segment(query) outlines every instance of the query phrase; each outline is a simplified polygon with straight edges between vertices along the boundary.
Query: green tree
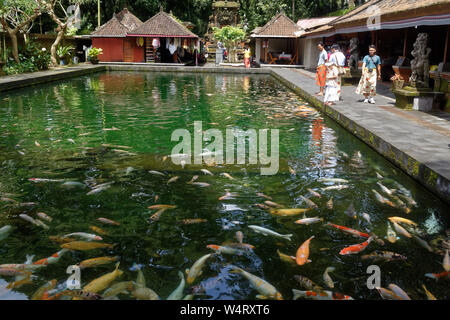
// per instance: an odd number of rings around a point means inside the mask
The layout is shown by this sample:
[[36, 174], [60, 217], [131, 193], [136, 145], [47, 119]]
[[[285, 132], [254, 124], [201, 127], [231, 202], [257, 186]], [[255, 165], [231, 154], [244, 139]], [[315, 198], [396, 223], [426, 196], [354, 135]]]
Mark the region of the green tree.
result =
[[17, 36], [18, 32], [23, 32], [24, 36], [30, 29], [30, 25], [37, 17], [41, 15], [41, 8], [37, 0], [0, 0], [0, 22], [3, 28], [9, 34], [12, 44], [12, 55], [16, 62], [19, 63], [18, 43]]
[[[112, 18], [113, 14], [118, 12], [125, 8], [134, 14], [143, 21], [145, 21], [160, 11], [161, 7], [165, 12], [172, 12], [174, 16], [183, 21], [191, 21], [195, 26], [193, 32], [203, 37], [207, 31], [209, 19], [212, 13], [212, 0], [101, 0], [101, 22], [102, 24]], [[262, 26], [281, 11], [296, 22], [300, 18], [304, 18], [324, 16], [330, 13], [347, 7], [347, 1], [341, 0], [234, 0], [240, 2], [240, 12], [241, 20], [249, 28], [245, 31], [252, 31], [255, 27]], [[66, 0], [44, 0], [48, 3], [62, 3], [55, 5], [55, 15], [64, 22], [65, 13], [62, 8], [74, 3], [81, 3], [81, 9], [84, 33], [91, 31], [97, 26], [98, 13], [97, 6], [97, 0], [74, 1]], [[48, 15], [42, 15], [42, 23], [44, 31], [51, 29], [55, 23], [54, 19]], [[6, 1], [21, 1], [25, 3], [30, 3], [43, 0], [0, 0], [0, 3]], [[364, 0], [355, 1], [355, 3], [360, 3]]]
[[246, 36], [246, 34], [244, 30], [240, 28], [230, 26], [226, 26], [221, 28], [214, 27], [213, 29], [216, 40], [221, 41], [229, 51], [229, 58], [232, 63], [237, 61], [237, 56], [236, 52], [238, 43], [244, 40]]
[[[51, 47], [51, 62], [53, 66], [57, 66], [57, 49], [61, 41], [66, 33], [69, 22], [69, 16], [64, 8], [65, 6], [69, 4], [68, 1], [62, 0], [37, 0], [41, 5], [45, 11], [57, 25], [56, 32], [57, 32], [57, 36]], [[79, 4], [95, 1], [97, 0], [77, 0], [75, 1], [71, 1], [72, 3]]]
[[239, 0], [240, 6], [240, 13], [242, 20], [246, 22], [250, 31], [257, 27], [261, 27], [277, 14], [279, 12], [283, 12], [296, 23], [299, 18], [305, 18], [325, 16], [329, 13], [346, 7], [346, 1], [342, 0], [279, 0], [275, 1], [271, 0]]

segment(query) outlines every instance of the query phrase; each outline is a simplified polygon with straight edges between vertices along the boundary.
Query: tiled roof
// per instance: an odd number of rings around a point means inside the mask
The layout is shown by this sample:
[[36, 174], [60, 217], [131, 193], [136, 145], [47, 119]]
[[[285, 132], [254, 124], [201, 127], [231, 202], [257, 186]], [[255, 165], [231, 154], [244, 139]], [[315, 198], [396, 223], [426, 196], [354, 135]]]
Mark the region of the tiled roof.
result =
[[162, 11], [161, 11], [138, 27], [134, 29], [129, 32], [130, 35], [148, 35], [164, 37], [184, 37], [197, 38], [197, 36], [184, 26], [173, 18], [172, 16]]
[[[381, 18], [381, 23], [386, 23], [390, 21], [405, 21], [405, 19], [413, 19], [430, 15], [441, 15], [450, 13], [450, 0], [370, 0], [344, 15], [328, 23], [327, 25], [305, 33], [307, 37], [317, 36], [322, 34], [335, 33], [339, 33], [339, 30], [355, 26], [365, 26], [370, 18], [375, 16], [375, 14], [379, 14]], [[379, 12], [373, 10], [375, 7]], [[405, 27], [404, 25], [398, 27]]]
[[125, 37], [127, 32], [129, 31], [124, 25], [123, 26], [114, 14], [113, 18], [103, 25], [97, 30], [90, 35], [93, 37]]
[[290, 38], [294, 38], [298, 36], [295, 33], [300, 31], [300, 28], [289, 18], [283, 13], [278, 13], [277, 15], [259, 30], [255, 30], [251, 37], [273, 37]]
[[106, 23], [104, 24], [97, 30], [90, 34], [93, 37], [125, 37], [128, 32], [142, 24], [142, 21], [132, 14], [131, 14], [126, 8], [116, 15], [115, 13], [112, 18]]
[[138, 18], [129, 12], [127, 8], [124, 8], [123, 10], [116, 15], [117, 19], [125, 26], [130, 30], [132, 30], [136, 28], [141, 25], [142, 25], [143, 22]]
[[323, 18], [318, 18], [302, 19], [298, 20], [297, 25], [299, 27], [304, 30], [307, 30], [315, 28], [320, 26], [325, 25], [336, 19], [338, 17], [321, 17]]
[[432, 7], [441, 8], [441, 10], [437, 11], [438, 14], [450, 13], [450, 0], [371, 0], [335, 20], [331, 24], [335, 26], [347, 23], [359, 21], [367, 21], [368, 18], [374, 16], [375, 12], [370, 8], [372, 5], [379, 10], [379, 14], [385, 19], [390, 14], [397, 14], [404, 13], [409, 17], [424, 16], [430, 13], [425, 10]]

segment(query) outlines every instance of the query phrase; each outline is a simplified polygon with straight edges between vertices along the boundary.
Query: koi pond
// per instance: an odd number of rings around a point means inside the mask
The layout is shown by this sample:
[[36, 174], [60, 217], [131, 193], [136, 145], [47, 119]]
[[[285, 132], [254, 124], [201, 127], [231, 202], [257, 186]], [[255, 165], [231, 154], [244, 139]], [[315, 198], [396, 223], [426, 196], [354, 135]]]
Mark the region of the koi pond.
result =
[[[412, 299], [427, 299], [431, 294], [438, 299], [449, 299], [447, 264], [444, 260], [449, 244], [449, 207], [370, 148], [271, 77], [264, 75], [243, 75], [124, 72], [105, 72], [2, 93], [0, 103], [0, 299], [83, 299], [94, 298], [117, 299], [212, 299], [299, 298], [345, 299], [338, 293], [358, 299], [402, 298], [399, 287]], [[170, 155], [177, 141], [171, 141], [172, 131], [183, 128], [194, 134], [194, 121], [202, 121], [202, 130], [217, 129], [225, 135], [226, 129], [279, 129], [279, 169], [276, 175], [261, 175], [260, 165], [234, 164], [174, 164]], [[374, 282], [374, 273], [366, 271], [371, 264], [379, 267], [379, 283]], [[81, 281], [80, 290], [67, 288], [68, 278]], [[66, 271], [72, 265], [81, 265], [79, 276]], [[386, 290], [369, 289], [368, 281]]]

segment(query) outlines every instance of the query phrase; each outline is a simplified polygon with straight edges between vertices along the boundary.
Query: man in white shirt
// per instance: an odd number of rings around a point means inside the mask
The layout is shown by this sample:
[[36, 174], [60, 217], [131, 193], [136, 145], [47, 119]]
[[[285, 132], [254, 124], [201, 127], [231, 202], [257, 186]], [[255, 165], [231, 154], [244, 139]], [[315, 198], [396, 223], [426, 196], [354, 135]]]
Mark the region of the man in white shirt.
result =
[[[342, 70], [342, 69], [345, 65], [346, 59], [345, 55], [341, 52], [340, 53], [340, 49], [339, 45], [335, 44], [331, 47], [332, 54], [330, 57], [330, 62], [334, 62], [338, 67], [338, 69]], [[337, 93], [339, 100], [342, 100], [341, 96], [342, 74], [339, 74], [337, 80], [336, 79], [337, 85]]]

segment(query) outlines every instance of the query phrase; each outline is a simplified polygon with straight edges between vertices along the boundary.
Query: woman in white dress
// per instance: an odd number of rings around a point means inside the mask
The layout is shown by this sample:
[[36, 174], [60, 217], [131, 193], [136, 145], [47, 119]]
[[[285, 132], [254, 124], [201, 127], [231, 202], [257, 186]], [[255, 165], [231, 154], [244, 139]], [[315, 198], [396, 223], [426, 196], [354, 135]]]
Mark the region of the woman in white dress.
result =
[[339, 75], [337, 65], [333, 62], [327, 62], [325, 65], [327, 69], [326, 71], [325, 94], [324, 101], [326, 105], [330, 105], [335, 104], [335, 102], [339, 100], [337, 79], [338, 80]]

